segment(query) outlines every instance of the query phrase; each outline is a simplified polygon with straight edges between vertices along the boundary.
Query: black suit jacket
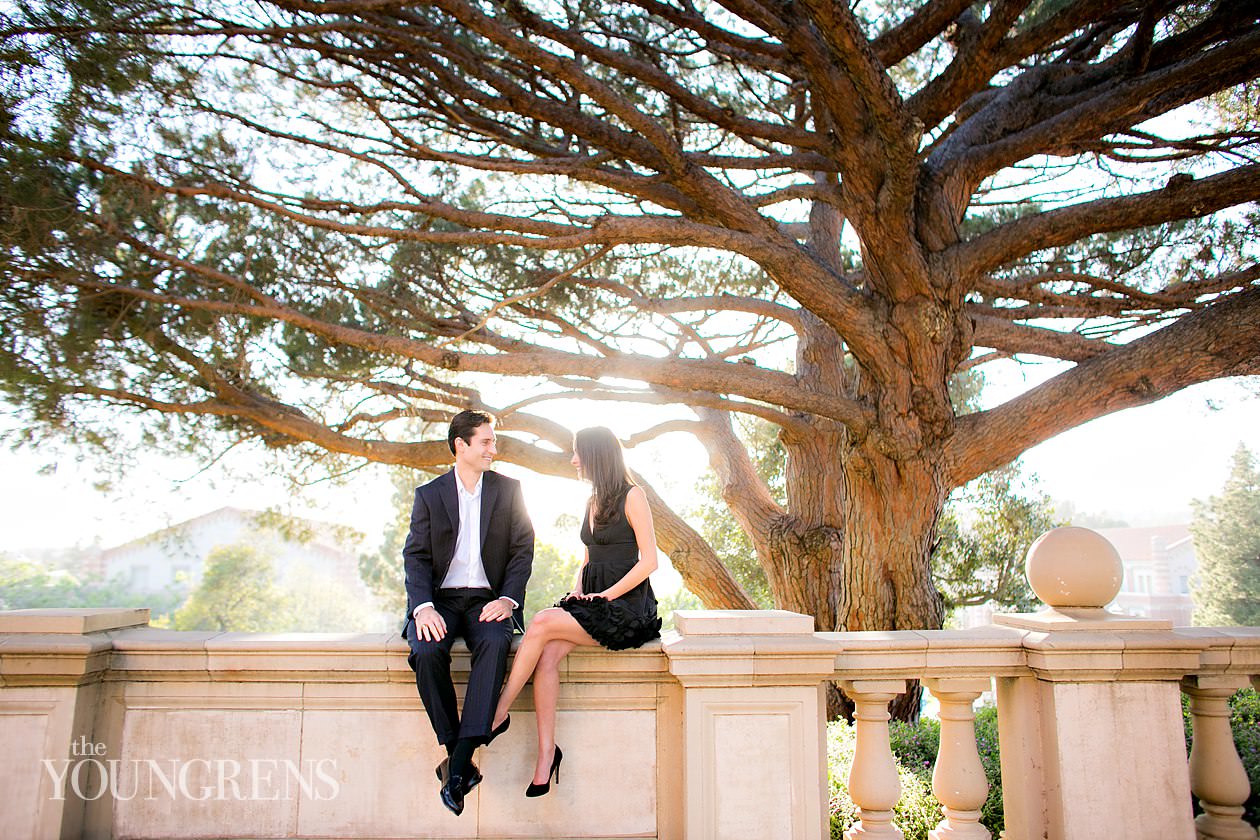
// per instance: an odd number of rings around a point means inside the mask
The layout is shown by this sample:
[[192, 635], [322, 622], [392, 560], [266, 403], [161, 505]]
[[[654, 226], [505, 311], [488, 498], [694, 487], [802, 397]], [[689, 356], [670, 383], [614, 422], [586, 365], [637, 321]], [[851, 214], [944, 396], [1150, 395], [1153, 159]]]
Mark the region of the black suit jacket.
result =
[[[486, 470], [482, 478], [480, 537], [482, 562], [491, 587], [497, 597], [506, 596], [520, 605], [524, 605], [526, 584], [532, 570], [534, 532], [524, 504], [519, 481]], [[452, 562], [459, 528], [459, 507], [455, 471], [451, 470], [416, 489], [409, 531], [403, 550], [407, 604], [406, 620], [410, 620], [417, 605], [432, 601]], [[523, 610], [518, 607], [515, 617], [518, 627], [523, 622]]]

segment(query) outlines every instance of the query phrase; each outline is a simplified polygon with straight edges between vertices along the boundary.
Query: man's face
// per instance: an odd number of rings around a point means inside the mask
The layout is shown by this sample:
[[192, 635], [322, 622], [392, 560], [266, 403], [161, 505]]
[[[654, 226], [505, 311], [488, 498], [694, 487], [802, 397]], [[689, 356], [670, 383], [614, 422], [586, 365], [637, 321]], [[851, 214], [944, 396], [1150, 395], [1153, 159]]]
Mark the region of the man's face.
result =
[[495, 433], [492, 425], [487, 423], [475, 428], [469, 443], [465, 443], [462, 438], [455, 438], [456, 462], [479, 473], [488, 470], [497, 454]]

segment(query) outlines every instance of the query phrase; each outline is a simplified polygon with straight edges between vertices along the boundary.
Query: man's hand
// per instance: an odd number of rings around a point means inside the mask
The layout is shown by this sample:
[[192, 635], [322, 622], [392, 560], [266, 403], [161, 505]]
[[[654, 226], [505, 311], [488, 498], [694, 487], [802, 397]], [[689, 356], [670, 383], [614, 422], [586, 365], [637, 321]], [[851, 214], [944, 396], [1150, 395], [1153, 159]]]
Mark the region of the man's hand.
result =
[[484, 606], [479, 619], [484, 622], [494, 621], [495, 622], [500, 622], [510, 617], [514, 609], [511, 602], [503, 598], [499, 598], [489, 602]]
[[427, 606], [420, 609], [416, 617], [417, 631], [420, 638], [429, 641], [440, 641], [446, 634], [447, 630], [444, 620], [434, 607]]

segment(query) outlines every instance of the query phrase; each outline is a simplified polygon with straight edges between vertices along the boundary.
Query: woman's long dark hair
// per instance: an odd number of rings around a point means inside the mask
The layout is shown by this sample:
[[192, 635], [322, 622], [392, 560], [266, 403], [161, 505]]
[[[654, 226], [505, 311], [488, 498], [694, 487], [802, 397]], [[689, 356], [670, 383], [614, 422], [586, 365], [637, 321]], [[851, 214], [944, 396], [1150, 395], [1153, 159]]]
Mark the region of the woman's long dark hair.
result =
[[623, 500], [627, 488], [635, 484], [626, 468], [622, 449], [618, 439], [607, 427], [592, 427], [577, 431], [574, 438], [574, 448], [580, 463], [582, 477], [592, 483], [593, 526], [597, 527], [610, 521], [616, 516], [618, 504]]

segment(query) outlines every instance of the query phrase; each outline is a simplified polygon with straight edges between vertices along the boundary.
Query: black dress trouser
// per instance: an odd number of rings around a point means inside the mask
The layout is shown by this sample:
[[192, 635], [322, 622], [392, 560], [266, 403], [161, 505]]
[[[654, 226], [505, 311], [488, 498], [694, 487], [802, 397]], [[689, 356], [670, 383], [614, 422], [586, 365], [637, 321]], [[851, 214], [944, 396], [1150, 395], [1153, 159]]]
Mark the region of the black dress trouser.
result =
[[[438, 589], [434, 594], [434, 607], [446, 623], [447, 634], [439, 641], [429, 641], [419, 637], [415, 620], [409, 618], [405, 634], [411, 648], [408, 662], [415, 671], [417, 688], [439, 743], [448, 746], [460, 738], [476, 738], [484, 741], [488, 737], [506, 672], [506, 662], [512, 639], [511, 617], [498, 622], [486, 622], [479, 620], [483, 607], [496, 596], [489, 589]], [[450, 667], [452, 646], [456, 637], [464, 638], [472, 656], [462, 718], [459, 713]]]

